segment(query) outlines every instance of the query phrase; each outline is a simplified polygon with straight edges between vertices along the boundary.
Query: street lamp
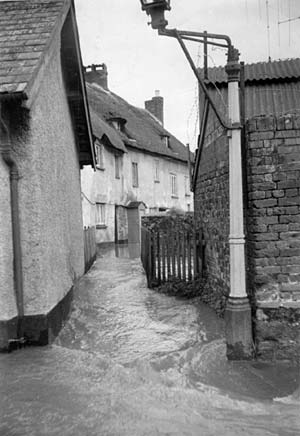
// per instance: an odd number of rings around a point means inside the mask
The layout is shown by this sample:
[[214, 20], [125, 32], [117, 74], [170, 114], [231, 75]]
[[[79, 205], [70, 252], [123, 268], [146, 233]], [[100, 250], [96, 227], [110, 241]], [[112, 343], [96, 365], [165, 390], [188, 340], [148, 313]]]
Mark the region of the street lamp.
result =
[[168, 21], [165, 20], [164, 13], [166, 10], [170, 10], [171, 8], [170, 4], [170, 0], [140, 0], [142, 5], [142, 10], [145, 10], [147, 14], [151, 16], [151, 25], [153, 29], [163, 29], [167, 26], [168, 22]]
[[[167, 23], [164, 17], [165, 11], [171, 9], [169, 0], [141, 0], [142, 8], [152, 19], [152, 28], [157, 29], [159, 34], [177, 39], [192, 69], [205, 96], [203, 113], [202, 113], [197, 156], [194, 174], [194, 183], [197, 177], [197, 172], [200, 164], [201, 154], [204, 142], [209, 110], [212, 109], [221, 125], [227, 132], [229, 144], [229, 200], [230, 230], [229, 238], [230, 256], [230, 291], [225, 314], [227, 353], [228, 358], [233, 360], [248, 359], [252, 357], [252, 329], [251, 310], [246, 291], [245, 248], [242, 184], [241, 139], [241, 129], [239, 95], [239, 78], [240, 74], [239, 51], [232, 45], [230, 36], [205, 32], [182, 31], [175, 29], [166, 29]], [[211, 97], [203, 80], [185, 44], [185, 40], [204, 44], [204, 77], [208, 78], [207, 55], [207, 46], [212, 45], [228, 49], [226, 71], [228, 79], [228, 118], [224, 119]]]

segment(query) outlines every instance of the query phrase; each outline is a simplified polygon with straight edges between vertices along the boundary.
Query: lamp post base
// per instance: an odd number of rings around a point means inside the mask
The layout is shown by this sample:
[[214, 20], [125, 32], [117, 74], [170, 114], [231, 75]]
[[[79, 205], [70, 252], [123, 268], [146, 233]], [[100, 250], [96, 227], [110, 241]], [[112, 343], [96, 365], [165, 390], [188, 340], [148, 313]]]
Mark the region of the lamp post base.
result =
[[227, 357], [230, 360], [249, 360], [253, 358], [253, 348], [252, 325], [251, 308], [247, 297], [229, 297], [227, 303], [225, 314], [225, 327], [226, 335]]

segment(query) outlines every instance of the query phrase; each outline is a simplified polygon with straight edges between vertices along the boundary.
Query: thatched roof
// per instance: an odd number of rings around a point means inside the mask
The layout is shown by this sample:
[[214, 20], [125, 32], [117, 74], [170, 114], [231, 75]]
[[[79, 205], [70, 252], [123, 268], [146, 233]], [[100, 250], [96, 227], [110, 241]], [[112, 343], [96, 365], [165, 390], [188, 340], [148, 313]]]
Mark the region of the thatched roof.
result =
[[[126, 147], [132, 147], [148, 153], [164, 156], [187, 162], [188, 158], [188, 153], [187, 149], [182, 143], [163, 127], [155, 117], [146, 110], [133, 106], [117, 95], [109, 91], [94, 83], [87, 83], [87, 91], [89, 104], [92, 113], [97, 114], [98, 122], [95, 116], [92, 115], [92, 123], [95, 136], [97, 136], [97, 131], [101, 130], [100, 119], [109, 125], [110, 121], [114, 119], [121, 119], [123, 126], [122, 131], [115, 131], [124, 143]], [[116, 142], [112, 136], [109, 138], [113, 145], [119, 148]], [[168, 147], [166, 144], [166, 136], [168, 139]]]

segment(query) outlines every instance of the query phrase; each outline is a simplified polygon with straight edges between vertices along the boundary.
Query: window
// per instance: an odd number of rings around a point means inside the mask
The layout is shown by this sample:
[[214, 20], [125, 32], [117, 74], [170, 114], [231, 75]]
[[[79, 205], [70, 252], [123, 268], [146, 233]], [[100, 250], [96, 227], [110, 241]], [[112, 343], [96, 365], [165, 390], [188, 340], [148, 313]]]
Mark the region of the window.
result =
[[185, 196], [190, 196], [190, 189], [189, 176], [185, 176]]
[[97, 168], [102, 169], [104, 169], [104, 148], [102, 144], [96, 144], [96, 160]]
[[105, 204], [103, 203], [96, 203], [96, 227], [101, 227], [106, 226], [105, 211]]
[[138, 163], [134, 162], [132, 162], [132, 186], [134, 187], [138, 187]]
[[126, 123], [126, 119], [125, 119], [121, 117], [112, 117], [107, 120], [113, 128], [117, 130], [118, 131], [124, 131], [124, 127]]
[[120, 168], [121, 160], [120, 156], [116, 155], [115, 156], [115, 177], [116, 179], [120, 179]]
[[177, 197], [177, 179], [176, 174], [172, 174], [171, 172], [170, 176], [171, 188], [171, 196], [173, 197]]
[[190, 208], [190, 204], [187, 204], [187, 210], [189, 213], [191, 209]]
[[155, 159], [154, 162], [154, 180], [155, 182], [159, 182], [160, 181], [159, 172], [159, 159]]
[[169, 137], [168, 135], [161, 135], [161, 137], [162, 141], [166, 148], [170, 148]]
[[113, 120], [112, 123], [113, 126], [116, 130], [121, 131], [121, 124], [119, 120]]

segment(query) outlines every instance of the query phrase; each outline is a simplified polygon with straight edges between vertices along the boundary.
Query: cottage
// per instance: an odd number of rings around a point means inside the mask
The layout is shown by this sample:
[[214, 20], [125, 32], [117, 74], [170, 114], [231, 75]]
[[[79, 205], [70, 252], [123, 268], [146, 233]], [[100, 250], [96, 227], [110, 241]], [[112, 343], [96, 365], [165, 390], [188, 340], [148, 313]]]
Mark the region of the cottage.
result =
[[94, 165], [92, 137], [75, 15], [73, 0], [45, 1], [0, 1], [0, 106], [1, 110], [0, 125], [0, 194], [1, 198], [0, 219], [1, 224], [0, 241], [0, 271], [1, 283], [0, 306], [0, 349], [6, 350], [19, 341], [25, 341], [29, 343], [47, 344], [58, 331], [62, 322], [68, 311], [74, 281], [84, 273], [84, 263], [80, 176], [80, 168], [84, 165]]
[[[247, 65], [242, 69], [241, 96], [241, 114], [244, 121], [243, 130], [244, 210], [246, 242], [247, 289], [254, 316], [254, 337], [257, 356], [263, 359], [299, 359], [300, 334], [299, 330], [300, 308], [300, 181], [300, 106], [299, 102], [300, 80], [300, 58], [281, 61], [267, 62]], [[213, 298], [217, 302], [229, 294], [229, 249], [228, 238], [229, 234], [228, 149], [228, 138], [211, 112], [208, 120], [203, 150], [196, 166], [193, 180], [196, 217], [203, 228], [207, 244], [206, 265]], [[211, 95], [225, 119], [227, 103], [227, 82], [224, 68], [209, 68], [207, 86]]]
[[98, 243], [110, 243], [127, 241], [128, 235], [127, 206], [133, 202], [142, 202], [146, 207], [145, 213], [160, 213], [172, 208], [180, 209], [184, 211], [193, 210], [192, 194], [190, 190], [189, 165], [189, 150], [163, 127], [163, 98], [157, 94], [154, 98], [145, 104], [148, 110], [135, 107], [108, 89], [107, 70], [105, 64], [88, 66], [85, 75], [87, 83], [87, 92], [91, 113], [93, 132], [96, 138], [97, 161], [95, 174], [86, 166], [82, 171], [82, 181], [84, 225], [97, 225], [96, 235]]

